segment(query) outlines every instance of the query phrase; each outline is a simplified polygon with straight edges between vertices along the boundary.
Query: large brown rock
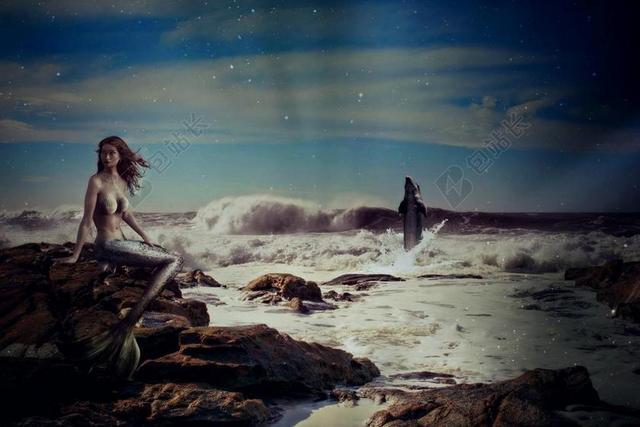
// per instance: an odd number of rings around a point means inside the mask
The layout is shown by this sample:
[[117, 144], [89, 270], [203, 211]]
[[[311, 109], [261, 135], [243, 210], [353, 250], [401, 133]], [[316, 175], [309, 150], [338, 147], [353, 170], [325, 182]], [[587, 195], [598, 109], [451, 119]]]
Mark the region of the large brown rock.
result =
[[145, 312], [141, 321], [141, 327], [134, 328], [134, 334], [141, 352], [140, 359], [140, 363], [148, 359], [162, 356], [166, 354], [173, 353], [179, 349], [179, 336], [180, 332], [191, 327], [191, 322], [185, 317], [173, 314], [152, 312]]
[[185, 317], [190, 321], [193, 326], [207, 326], [210, 322], [210, 318], [208, 313], [206, 304], [203, 302], [198, 300], [182, 298], [180, 299], [174, 299], [158, 298], [149, 305], [148, 309], [161, 312], [174, 314]]
[[61, 256], [66, 253], [67, 249], [59, 245], [37, 244], [33, 243], [11, 248], [0, 249], [0, 292], [2, 296], [0, 300], [0, 352], [8, 346], [15, 343], [14, 349], [20, 347], [25, 351], [29, 349], [32, 353], [49, 340], [56, 332], [57, 318], [54, 308], [49, 304], [51, 283], [48, 278], [49, 260], [51, 256]]
[[296, 312], [306, 314], [314, 311], [333, 310], [338, 308], [336, 305], [325, 302], [322, 298], [322, 294], [320, 289], [316, 282], [306, 280], [300, 277], [291, 274], [281, 273], [270, 273], [258, 277], [242, 288], [246, 292], [245, 299], [273, 305], [285, 303]]
[[133, 332], [140, 350], [140, 362], [150, 359], [156, 358], [179, 350], [179, 334], [183, 329], [175, 327], [167, 326], [159, 328], [136, 328]]
[[317, 301], [322, 302], [322, 297], [320, 289], [316, 283], [291, 274], [281, 273], [270, 273], [261, 276], [253, 280], [242, 289], [247, 292], [247, 299], [253, 299], [267, 295], [280, 297], [281, 299], [290, 300], [296, 297], [302, 300]]
[[195, 425], [244, 425], [251, 426], [263, 423], [270, 417], [271, 413], [261, 399], [247, 399], [240, 393], [213, 389], [205, 384], [191, 383], [181, 384], [165, 383], [146, 385], [141, 394], [132, 399], [117, 401], [113, 406], [113, 414], [122, 419], [131, 420], [133, 414], [142, 414], [144, 421], [152, 424]]
[[593, 288], [597, 293], [597, 299], [606, 303], [613, 309], [615, 314], [636, 322], [640, 322], [640, 262], [624, 262], [618, 259], [609, 261], [601, 266], [582, 268], [572, 268], [565, 271], [565, 280], [574, 280], [576, 286]]
[[21, 426], [125, 426], [136, 425], [177, 426], [186, 425], [209, 426], [253, 426], [263, 424], [274, 416], [261, 399], [247, 399], [240, 393], [214, 389], [205, 384], [193, 383], [161, 383], [130, 386], [129, 396], [115, 396], [113, 401], [81, 400], [64, 405], [48, 414], [23, 418], [14, 425]]
[[180, 288], [188, 288], [200, 286], [209, 287], [226, 287], [218, 282], [212, 277], [204, 273], [202, 270], [197, 269], [191, 271], [180, 273], [176, 276], [175, 281], [179, 284]]
[[[556, 412], [564, 409], [569, 405], [603, 405], [592, 385], [586, 368], [578, 366], [557, 370], [536, 369], [529, 371], [514, 379], [490, 384], [464, 384], [415, 392], [400, 392], [392, 390], [390, 396], [395, 402], [385, 410], [379, 411], [370, 419], [368, 425], [372, 427], [391, 426], [395, 427], [412, 426], [492, 426], [496, 427], [509, 426], [574, 426], [573, 422]], [[374, 397], [381, 393], [372, 388], [367, 394]]]
[[185, 330], [180, 335], [180, 351], [147, 361], [139, 368], [137, 377], [146, 381], [201, 381], [221, 389], [247, 391], [253, 394], [287, 394], [308, 393], [328, 389], [338, 384], [362, 385], [380, 374], [377, 368], [370, 360], [354, 358], [347, 352], [318, 344], [298, 341], [265, 325], [253, 325], [233, 327], [202, 327]]

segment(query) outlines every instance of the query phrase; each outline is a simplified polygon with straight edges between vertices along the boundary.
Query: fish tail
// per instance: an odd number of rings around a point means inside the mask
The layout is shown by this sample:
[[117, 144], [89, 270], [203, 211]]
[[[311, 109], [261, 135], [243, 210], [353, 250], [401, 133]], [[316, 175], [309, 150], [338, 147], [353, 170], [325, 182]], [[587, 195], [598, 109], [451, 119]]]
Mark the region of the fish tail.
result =
[[117, 326], [115, 329], [111, 329], [94, 336], [72, 341], [65, 342], [63, 346], [63, 352], [71, 359], [77, 362], [89, 365], [91, 371], [97, 368], [106, 370], [120, 377], [131, 379], [133, 373], [138, 365], [140, 357], [140, 350], [135, 338], [132, 328], [124, 330]]

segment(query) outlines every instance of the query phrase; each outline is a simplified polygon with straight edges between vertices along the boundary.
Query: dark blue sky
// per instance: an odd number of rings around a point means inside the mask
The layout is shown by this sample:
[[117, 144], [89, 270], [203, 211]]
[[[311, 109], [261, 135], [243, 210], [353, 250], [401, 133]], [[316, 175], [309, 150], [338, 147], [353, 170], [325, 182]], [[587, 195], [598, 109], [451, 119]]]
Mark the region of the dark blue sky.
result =
[[[106, 135], [117, 134], [155, 160], [157, 168], [147, 173], [151, 193], [139, 201], [139, 210], [191, 210], [217, 197], [263, 193], [313, 200], [325, 206], [365, 203], [394, 207], [402, 192], [403, 175], [410, 174], [420, 181], [428, 205], [460, 210], [511, 211], [640, 211], [639, 175], [640, 141], [638, 62], [634, 55], [638, 34], [634, 6], [599, 2], [456, 2], [350, 2], [180, 1], [92, 2], [78, 0], [53, 2], [7, 1], [0, 6], [0, 109], [0, 145], [3, 187], [0, 194], [3, 209], [50, 208], [65, 204], [81, 205], [87, 178], [95, 171], [95, 144]], [[178, 131], [188, 147], [178, 154], [170, 149]], [[199, 122], [198, 132], [189, 133], [184, 124]]]

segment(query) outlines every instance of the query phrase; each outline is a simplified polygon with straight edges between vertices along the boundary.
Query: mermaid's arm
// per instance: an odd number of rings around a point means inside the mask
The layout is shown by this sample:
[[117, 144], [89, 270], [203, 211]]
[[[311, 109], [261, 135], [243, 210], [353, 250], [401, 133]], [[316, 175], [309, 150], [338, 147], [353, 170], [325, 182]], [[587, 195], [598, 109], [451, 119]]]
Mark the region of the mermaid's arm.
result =
[[99, 190], [99, 182], [97, 177], [94, 174], [89, 180], [85, 196], [83, 217], [80, 223], [77, 235], [77, 239], [72, 256], [77, 260], [85, 243], [89, 240], [93, 215], [97, 201], [97, 197]]
[[134, 216], [132, 211], [127, 210], [123, 214], [122, 218], [132, 229], [142, 237], [145, 242], [150, 242], [149, 238], [139, 225], [136, 220]]

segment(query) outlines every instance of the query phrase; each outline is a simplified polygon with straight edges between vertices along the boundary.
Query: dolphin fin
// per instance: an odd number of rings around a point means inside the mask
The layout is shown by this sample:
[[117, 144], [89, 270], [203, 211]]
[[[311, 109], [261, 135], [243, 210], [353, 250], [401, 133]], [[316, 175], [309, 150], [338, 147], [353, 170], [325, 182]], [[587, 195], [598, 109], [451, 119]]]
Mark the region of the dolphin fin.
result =
[[399, 213], [404, 214], [402, 215], [406, 214], [406, 209], [407, 211], [406, 204], [407, 206], [406, 200], [403, 200], [400, 204], [398, 209]]
[[420, 203], [419, 202], [418, 207], [419, 212], [424, 213], [422, 214], [426, 217], [427, 216], [427, 212], [426, 207], [424, 204], [425, 203]]

